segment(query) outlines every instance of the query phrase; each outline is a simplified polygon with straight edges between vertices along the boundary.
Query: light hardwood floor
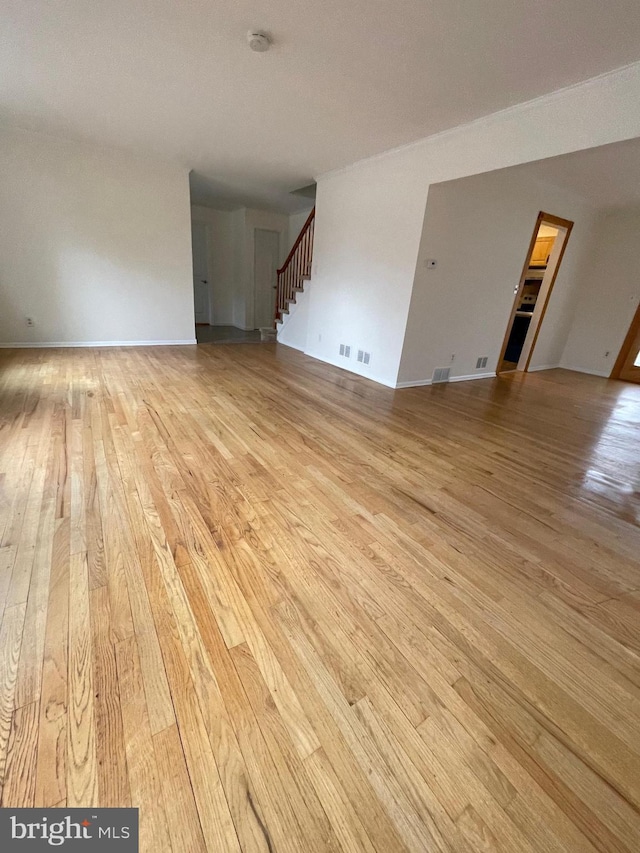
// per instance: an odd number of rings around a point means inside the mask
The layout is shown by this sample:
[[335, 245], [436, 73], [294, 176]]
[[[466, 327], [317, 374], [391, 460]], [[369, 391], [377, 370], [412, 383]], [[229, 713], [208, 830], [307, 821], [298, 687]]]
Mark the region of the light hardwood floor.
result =
[[140, 806], [142, 852], [361, 851], [504, 851], [508, 853], [627, 851], [640, 850], [640, 680], [639, 387], [560, 371], [394, 392], [274, 345], [176, 348], [0, 351], [0, 774], [3, 806]]

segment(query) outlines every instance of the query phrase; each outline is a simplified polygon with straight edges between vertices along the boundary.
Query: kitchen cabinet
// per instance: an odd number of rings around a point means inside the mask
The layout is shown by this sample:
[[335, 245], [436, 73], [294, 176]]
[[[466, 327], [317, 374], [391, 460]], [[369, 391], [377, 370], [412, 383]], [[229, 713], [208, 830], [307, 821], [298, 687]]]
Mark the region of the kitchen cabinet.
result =
[[546, 266], [550, 254], [555, 240], [555, 236], [550, 236], [548, 237], [540, 237], [536, 240], [530, 260], [530, 266]]

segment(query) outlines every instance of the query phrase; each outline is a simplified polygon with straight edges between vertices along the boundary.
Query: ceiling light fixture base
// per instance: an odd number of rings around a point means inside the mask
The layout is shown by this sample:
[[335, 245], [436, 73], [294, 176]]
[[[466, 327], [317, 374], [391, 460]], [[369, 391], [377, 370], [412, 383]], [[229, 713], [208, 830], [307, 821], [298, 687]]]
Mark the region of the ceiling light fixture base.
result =
[[250, 30], [247, 34], [247, 39], [250, 49], [255, 52], [264, 52], [268, 51], [271, 45], [271, 39], [265, 32], [257, 30]]

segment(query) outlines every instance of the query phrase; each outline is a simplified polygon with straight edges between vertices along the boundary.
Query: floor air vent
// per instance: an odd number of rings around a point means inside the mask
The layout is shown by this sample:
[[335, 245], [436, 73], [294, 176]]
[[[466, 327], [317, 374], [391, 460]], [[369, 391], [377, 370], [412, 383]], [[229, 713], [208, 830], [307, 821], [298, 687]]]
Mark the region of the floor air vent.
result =
[[449, 381], [450, 373], [450, 367], [444, 367], [435, 369], [433, 375], [432, 380], [432, 384], [447, 382]]

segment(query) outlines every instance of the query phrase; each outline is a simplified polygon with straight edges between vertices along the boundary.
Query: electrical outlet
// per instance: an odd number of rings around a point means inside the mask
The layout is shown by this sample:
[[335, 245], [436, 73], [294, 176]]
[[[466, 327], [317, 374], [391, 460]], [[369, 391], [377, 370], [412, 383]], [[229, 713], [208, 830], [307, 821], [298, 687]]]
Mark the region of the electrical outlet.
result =
[[604, 357], [607, 358], [609, 357], [610, 353], [610, 351], [606, 351], [604, 354]]
[[455, 359], [455, 353], [452, 353], [450, 357], [450, 362], [453, 363]]
[[25, 317], [26, 325], [31, 327], [35, 325], [35, 322], [33, 318], [31, 317]]

